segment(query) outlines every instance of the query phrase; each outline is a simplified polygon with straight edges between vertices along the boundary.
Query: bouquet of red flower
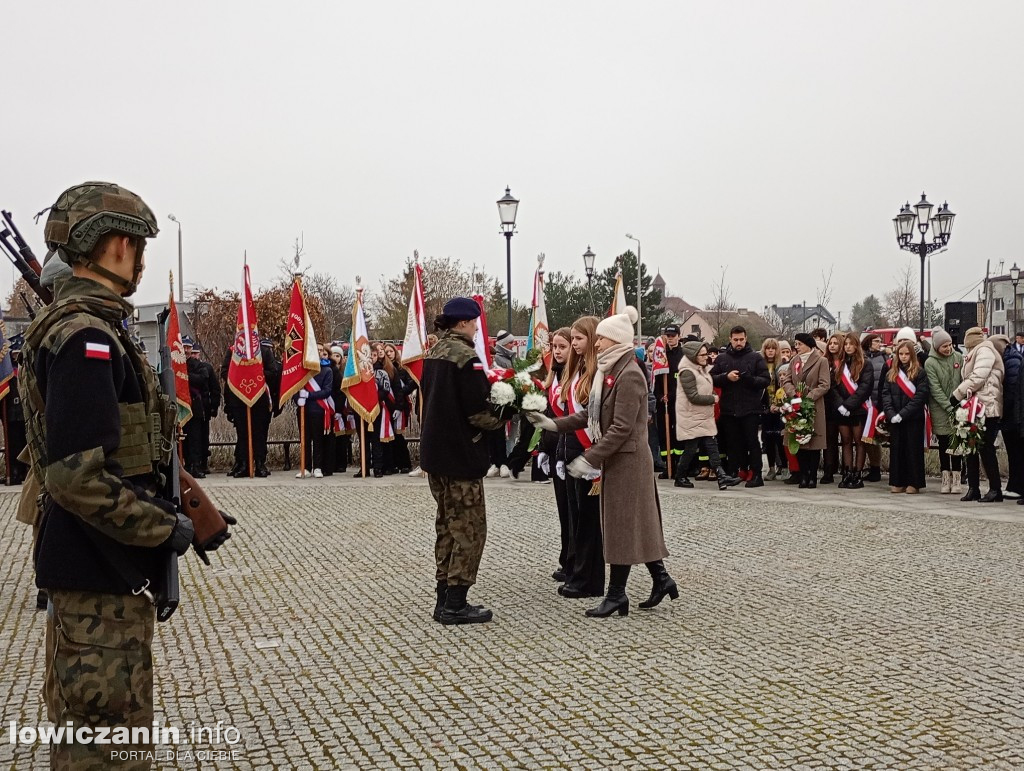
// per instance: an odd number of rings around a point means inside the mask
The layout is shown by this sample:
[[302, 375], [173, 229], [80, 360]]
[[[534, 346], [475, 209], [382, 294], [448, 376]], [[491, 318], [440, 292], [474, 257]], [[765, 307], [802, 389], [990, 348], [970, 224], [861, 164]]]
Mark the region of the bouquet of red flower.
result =
[[972, 396], [960, 406], [950, 410], [950, 418], [954, 427], [947, 453], [951, 455], [973, 455], [978, 453], [984, 442], [985, 424], [985, 407], [976, 396]]
[[780, 410], [783, 418], [788, 449], [794, 455], [805, 445], [811, 441], [814, 435], [815, 409], [813, 400], [805, 398], [808, 389], [806, 384], [801, 383], [796, 386], [796, 395], [781, 405]]

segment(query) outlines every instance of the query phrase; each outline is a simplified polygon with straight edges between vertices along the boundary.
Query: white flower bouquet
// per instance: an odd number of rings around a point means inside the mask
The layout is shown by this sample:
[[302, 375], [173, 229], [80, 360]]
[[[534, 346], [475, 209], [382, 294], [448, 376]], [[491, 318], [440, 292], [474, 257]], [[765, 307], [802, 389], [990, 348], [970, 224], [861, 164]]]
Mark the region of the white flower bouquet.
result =
[[547, 405], [547, 398], [543, 384], [534, 375], [543, 365], [538, 351], [533, 351], [523, 360], [514, 362], [513, 369], [495, 369], [491, 371], [491, 386], [489, 399], [492, 404], [501, 407], [512, 407], [520, 411], [530, 411], [543, 412]]

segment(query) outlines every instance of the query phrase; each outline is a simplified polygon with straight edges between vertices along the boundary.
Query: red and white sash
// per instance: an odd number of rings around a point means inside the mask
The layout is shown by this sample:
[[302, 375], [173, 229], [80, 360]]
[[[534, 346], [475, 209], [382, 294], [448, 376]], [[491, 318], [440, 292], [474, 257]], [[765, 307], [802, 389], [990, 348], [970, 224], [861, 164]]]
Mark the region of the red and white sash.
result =
[[394, 427], [392, 421], [391, 413], [387, 409], [382, 409], [380, 414], [381, 424], [379, 435], [380, 442], [389, 442], [394, 440], [395, 434]]
[[[566, 403], [569, 414], [575, 414], [584, 411], [586, 408], [579, 403], [576, 397], [576, 389], [580, 379], [579, 373], [570, 384], [568, 391], [568, 396]], [[576, 430], [575, 435], [585, 450], [589, 450], [593, 443], [592, 436], [588, 428]]]
[[[916, 394], [917, 389], [916, 386], [903, 369], [899, 369], [897, 373], [897, 385], [908, 398], [913, 398]], [[924, 409], [925, 419], [924, 446], [927, 450], [930, 446], [932, 433], [932, 421], [930, 411], [926, 405]]]
[[394, 430], [396, 435], [402, 435], [407, 430], [410, 421], [409, 416], [403, 410], [395, 410], [393, 414]]
[[552, 379], [552, 383], [548, 390], [548, 403], [556, 417], [561, 417], [565, 415], [565, 410], [559, 398], [559, 377], [555, 374]]
[[862, 440], [869, 441], [874, 440], [876, 432], [876, 423], [878, 415], [877, 409], [870, 398], [865, 401], [865, 405], [867, 412], [866, 419], [862, 434]]
[[848, 364], [844, 364], [840, 376], [840, 381], [850, 396], [854, 395], [857, 390], [857, 386], [852, 377], [852, 374], [849, 368]]

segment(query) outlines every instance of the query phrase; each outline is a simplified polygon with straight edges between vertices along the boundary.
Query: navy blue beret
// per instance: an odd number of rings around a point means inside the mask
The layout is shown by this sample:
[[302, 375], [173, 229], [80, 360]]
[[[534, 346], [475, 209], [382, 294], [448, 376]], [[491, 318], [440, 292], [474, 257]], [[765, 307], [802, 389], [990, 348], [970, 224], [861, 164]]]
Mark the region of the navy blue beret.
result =
[[445, 305], [443, 309], [443, 315], [449, 318], [457, 320], [469, 320], [477, 318], [481, 315], [479, 307], [474, 300], [466, 297], [456, 297], [449, 300]]

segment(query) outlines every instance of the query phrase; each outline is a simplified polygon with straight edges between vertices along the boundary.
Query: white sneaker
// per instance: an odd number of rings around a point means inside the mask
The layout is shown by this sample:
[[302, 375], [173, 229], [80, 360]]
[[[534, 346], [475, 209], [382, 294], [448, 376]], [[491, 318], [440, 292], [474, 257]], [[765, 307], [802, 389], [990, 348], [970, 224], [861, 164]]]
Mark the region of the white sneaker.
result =
[[954, 471], [950, 473], [952, 477], [951, 482], [951, 493], [957, 495], [962, 494], [962, 486], [960, 472]]
[[407, 474], [410, 477], [421, 477], [426, 476], [420, 467], [417, 467]]
[[296, 474], [294, 478], [299, 479], [305, 478], [310, 475], [307, 472], [303, 470]]
[[951, 494], [952, 474], [948, 471], [941, 471], [942, 477], [940, 490], [940, 494]]
[[502, 465], [500, 469], [500, 477], [506, 479], [511, 477], [511, 472], [507, 465]]
[[495, 478], [499, 476], [499, 470], [495, 465], [491, 465], [488, 470], [486, 474], [486, 478]]
[[315, 478], [319, 479], [323, 478], [323, 474], [321, 468], [317, 468], [313, 470], [312, 476]]

